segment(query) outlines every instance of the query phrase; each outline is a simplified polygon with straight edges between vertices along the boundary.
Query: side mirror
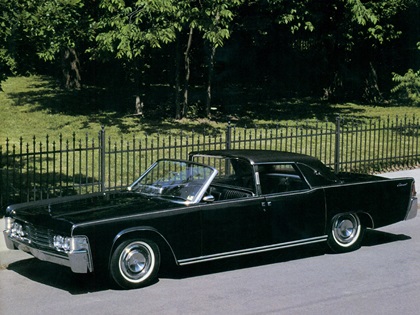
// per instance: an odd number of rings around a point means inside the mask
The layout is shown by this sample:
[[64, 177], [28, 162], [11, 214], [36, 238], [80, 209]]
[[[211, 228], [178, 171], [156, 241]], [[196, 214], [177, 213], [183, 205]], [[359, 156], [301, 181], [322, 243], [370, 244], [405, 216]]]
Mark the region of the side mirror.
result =
[[215, 197], [212, 195], [206, 195], [208, 196], [204, 196], [202, 200], [202, 201], [207, 203], [211, 203], [215, 201]]

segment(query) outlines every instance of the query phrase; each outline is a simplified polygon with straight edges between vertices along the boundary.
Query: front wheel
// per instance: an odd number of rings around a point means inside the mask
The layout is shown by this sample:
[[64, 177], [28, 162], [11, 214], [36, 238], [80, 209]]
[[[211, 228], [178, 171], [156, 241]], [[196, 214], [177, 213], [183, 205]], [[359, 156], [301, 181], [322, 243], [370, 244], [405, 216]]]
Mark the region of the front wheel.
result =
[[350, 213], [346, 214], [340, 214], [333, 218], [330, 231], [328, 237], [328, 244], [332, 251], [339, 253], [347, 252], [355, 250], [360, 248], [364, 233], [365, 229], [361, 224], [359, 217], [355, 214]]
[[125, 289], [140, 288], [148, 285], [156, 279], [160, 264], [160, 252], [158, 246], [153, 241], [147, 240], [129, 240], [120, 244], [112, 254], [110, 266], [110, 274], [113, 281], [120, 287]]

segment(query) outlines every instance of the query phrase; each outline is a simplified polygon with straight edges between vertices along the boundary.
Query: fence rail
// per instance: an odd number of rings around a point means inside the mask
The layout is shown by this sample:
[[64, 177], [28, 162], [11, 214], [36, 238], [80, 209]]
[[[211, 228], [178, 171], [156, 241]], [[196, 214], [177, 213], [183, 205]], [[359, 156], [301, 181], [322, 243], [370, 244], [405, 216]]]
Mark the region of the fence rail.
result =
[[128, 138], [112, 139], [106, 135], [106, 129], [100, 130], [97, 137], [87, 135], [79, 140], [74, 133], [70, 139], [64, 139], [61, 134], [57, 140], [51, 141], [48, 135], [42, 143], [34, 136], [31, 142], [25, 143], [22, 138], [15, 143], [8, 139], [0, 147], [0, 214], [9, 203], [23, 202], [67, 195], [110, 190], [126, 187], [132, 182], [152, 163], [159, 158], [186, 159], [190, 151], [215, 149], [269, 149], [302, 153], [317, 157], [337, 172], [357, 172], [368, 173], [397, 168], [409, 168], [420, 164], [419, 130], [420, 126], [419, 119], [414, 116], [382, 120], [378, 119], [363, 123], [338, 117], [334, 122], [301, 123], [271, 126], [257, 129], [239, 128], [229, 124], [224, 132], [216, 134], [181, 133], [177, 135], [138, 136], [134, 134]]

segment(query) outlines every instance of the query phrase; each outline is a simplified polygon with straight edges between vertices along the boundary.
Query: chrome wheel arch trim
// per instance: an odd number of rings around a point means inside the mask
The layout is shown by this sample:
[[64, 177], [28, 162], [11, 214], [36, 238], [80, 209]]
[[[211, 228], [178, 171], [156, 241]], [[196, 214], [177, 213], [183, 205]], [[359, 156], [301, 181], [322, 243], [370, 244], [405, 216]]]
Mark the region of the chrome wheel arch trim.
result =
[[[149, 233], [154, 234], [156, 238], [162, 241], [169, 249], [171, 254], [176, 262], [178, 262], [178, 261], [172, 247], [165, 237], [157, 230], [155, 228], [147, 226], [143, 226], [139, 227], [134, 227], [122, 230], [114, 237], [109, 254], [108, 265], [110, 264], [112, 254], [115, 250], [120, 242], [121, 238], [126, 236], [130, 234], [143, 233]], [[140, 238], [144, 236], [140, 235]]]

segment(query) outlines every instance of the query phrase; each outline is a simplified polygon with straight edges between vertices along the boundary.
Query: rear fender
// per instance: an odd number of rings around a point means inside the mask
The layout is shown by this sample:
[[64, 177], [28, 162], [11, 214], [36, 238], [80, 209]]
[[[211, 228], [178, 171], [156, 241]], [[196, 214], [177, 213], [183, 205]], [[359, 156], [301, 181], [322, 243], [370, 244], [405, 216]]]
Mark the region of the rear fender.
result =
[[359, 218], [361, 225], [367, 228], [371, 228], [373, 229], [375, 227], [373, 218], [372, 217], [369, 213], [361, 211], [355, 211], [353, 212], [338, 212], [334, 217], [330, 219], [329, 224], [327, 224], [327, 227], [326, 234], [328, 234], [331, 227], [332, 221], [333, 223], [334, 218], [340, 215], [348, 214], [352, 213], [356, 214]]
[[361, 222], [362, 226], [369, 228], [375, 228], [374, 221], [372, 217], [369, 213], [363, 212], [357, 212], [359, 213], [355, 213], [358, 215]]

